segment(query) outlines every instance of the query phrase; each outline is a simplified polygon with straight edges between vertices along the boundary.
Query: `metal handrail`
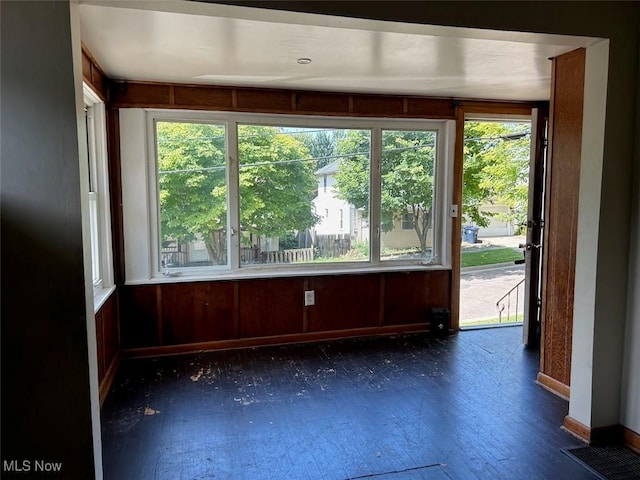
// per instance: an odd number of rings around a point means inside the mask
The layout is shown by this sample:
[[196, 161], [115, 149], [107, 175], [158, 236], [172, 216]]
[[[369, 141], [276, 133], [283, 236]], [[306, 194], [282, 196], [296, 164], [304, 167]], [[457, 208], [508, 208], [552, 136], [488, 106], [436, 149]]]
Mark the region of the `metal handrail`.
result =
[[499, 323], [502, 323], [503, 313], [505, 306], [507, 310], [506, 317], [506, 323], [511, 323], [511, 302], [512, 294], [515, 290], [515, 320], [512, 321], [515, 323], [523, 320], [518, 320], [519, 292], [519, 287], [524, 284], [525, 280], [524, 278], [520, 281], [496, 302], [496, 306], [498, 313]]

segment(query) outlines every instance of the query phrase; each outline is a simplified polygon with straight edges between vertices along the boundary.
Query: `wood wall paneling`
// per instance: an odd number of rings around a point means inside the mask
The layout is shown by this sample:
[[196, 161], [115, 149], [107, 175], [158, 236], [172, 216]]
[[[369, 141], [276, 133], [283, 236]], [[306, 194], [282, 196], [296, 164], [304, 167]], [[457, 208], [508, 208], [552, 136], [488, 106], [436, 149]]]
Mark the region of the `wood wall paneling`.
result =
[[468, 117], [481, 117], [495, 118], [509, 116], [518, 116], [527, 117], [531, 115], [532, 108], [539, 108], [544, 109], [548, 108], [548, 102], [528, 102], [506, 101], [461, 100], [457, 100], [456, 104], [464, 113]]
[[162, 299], [163, 345], [171, 345], [222, 340], [234, 338], [235, 334], [234, 323], [234, 311], [237, 307], [234, 302], [234, 282], [193, 282], [161, 285]]
[[119, 329], [117, 301], [117, 294], [113, 293], [105, 302], [100, 310], [102, 314], [102, 326], [103, 346], [105, 373], [116, 357], [119, 349]]
[[103, 321], [102, 308], [95, 313], [94, 317], [95, 321], [96, 341], [97, 354], [98, 374], [98, 381], [102, 382], [105, 372], [104, 338], [103, 337]]
[[98, 370], [99, 394], [101, 405], [106, 396], [113, 381], [119, 358], [119, 342], [118, 325], [119, 321], [117, 303], [118, 294], [114, 292], [105, 301], [101, 307], [95, 314], [97, 356]]
[[142, 106], [162, 108], [175, 108], [175, 104], [172, 100], [173, 85], [167, 84], [144, 83], [132, 82], [121, 82], [119, 81], [110, 83], [110, 104], [111, 108], [120, 107], [133, 107]]
[[84, 45], [82, 47], [82, 73], [84, 81], [91, 86], [94, 91], [101, 97], [103, 101], [107, 102], [109, 98], [109, 90], [108, 85], [109, 81], [104, 72], [95, 59]]
[[91, 83], [94, 87], [100, 94], [105, 101], [108, 97], [108, 79], [103, 73], [97, 66], [96, 64], [93, 64], [91, 70]]
[[[423, 271], [407, 273], [387, 273], [215, 281], [122, 287], [122, 343], [124, 349], [136, 355], [185, 352], [206, 349], [303, 341], [426, 329], [430, 307], [450, 307], [450, 271]], [[307, 307], [303, 306], [304, 290], [315, 290], [316, 305]]]
[[[141, 82], [128, 82], [112, 81], [109, 86], [110, 108], [189, 108], [197, 110], [226, 111], [236, 111], [262, 113], [344, 116], [362, 116], [400, 118], [454, 119], [453, 99], [445, 98], [413, 97], [386, 95], [372, 95], [271, 89], [245, 88]], [[530, 102], [524, 102], [516, 105], [524, 105]]]
[[86, 82], [91, 80], [91, 74], [92, 64], [91, 60], [83, 48], [82, 53], [82, 70], [83, 78]]
[[417, 117], [439, 119], [453, 119], [455, 115], [454, 108], [454, 102], [450, 99], [425, 98], [415, 97], [408, 97], [406, 103], [407, 112], [408, 116]]
[[114, 283], [118, 286], [124, 284], [125, 278], [124, 228], [123, 223], [122, 196], [121, 170], [119, 110], [108, 109], [106, 113], [107, 117], [107, 135], [108, 139], [107, 144], [111, 222], [114, 275]]
[[315, 305], [308, 307], [308, 332], [314, 332], [374, 327], [379, 324], [380, 310], [379, 302], [380, 294], [380, 283], [378, 275], [371, 274], [369, 275], [353, 275], [322, 277], [313, 277], [309, 279], [309, 289], [315, 290]]
[[232, 109], [233, 105], [233, 100], [232, 95], [233, 89], [229, 88], [213, 88], [193, 86], [183, 86], [177, 85], [173, 87], [173, 101], [175, 105], [187, 108], [210, 108], [218, 110], [225, 110]]
[[[424, 311], [433, 306], [449, 306], [453, 315], [452, 328], [457, 328], [455, 306], [451, 304], [451, 292], [455, 285], [454, 277], [449, 273], [431, 271], [408, 275], [412, 280], [419, 279], [420, 289], [427, 288], [428, 294], [409, 285], [404, 287], [412, 293], [404, 293], [400, 276], [381, 274], [306, 278], [309, 287], [317, 291], [318, 303], [313, 307], [303, 307], [304, 278], [231, 281], [234, 291], [223, 299], [235, 305], [228, 320], [211, 322], [211, 318], [221, 319], [228, 315], [229, 304], [217, 303], [217, 307], [205, 306], [207, 295], [217, 296], [206, 285], [213, 282], [201, 282], [187, 294], [183, 291], [186, 284], [171, 286], [122, 286], [122, 346], [127, 349], [161, 346], [165, 343], [175, 345], [232, 341], [282, 335], [316, 335], [323, 332], [345, 332], [349, 330], [383, 328], [423, 323]], [[121, 107], [186, 108], [210, 110], [247, 111], [258, 113], [284, 113], [401, 118], [454, 118], [454, 99], [336, 93], [133, 82], [112, 82], [110, 86], [109, 147], [112, 202], [116, 273], [116, 284], [124, 285], [124, 254], [122, 228], [118, 120], [117, 109]], [[513, 111], [530, 110], [532, 102], [506, 102]], [[472, 109], [474, 105], [488, 106], [494, 103], [465, 101], [465, 108]], [[454, 221], [454, 245], [460, 239]]]
[[435, 271], [427, 272], [390, 273], [385, 275], [384, 308], [384, 325], [395, 325], [419, 323], [429, 323], [429, 309], [441, 307], [449, 309], [450, 303], [450, 271]]
[[455, 330], [459, 329], [460, 282], [461, 266], [462, 219], [463, 174], [464, 158], [464, 136], [465, 110], [460, 106], [456, 106], [455, 112], [456, 118], [456, 135], [454, 149], [453, 182], [453, 188], [451, 202], [452, 205], [458, 205], [458, 215], [451, 219], [451, 226], [452, 230], [451, 241], [451, 256], [452, 274], [450, 279], [451, 299], [451, 328]]
[[280, 112], [293, 110], [292, 92], [286, 91], [273, 90], [267, 95], [262, 91], [254, 89], [237, 89], [237, 109], [244, 111]]
[[303, 322], [304, 278], [300, 277], [276, 278], [243, 280], [239, 282], [239, 335], [242, 338], [276, 336], [303, 332]]
[[159, 287], [152, 285], [145, 285], [143, 286], [124, 286], [120, 287], [120, 331], [122, 348], [130, 348], [155, 346], [159, 344], [157, 336], [158, 313], [158, 293]]
[[357, 114], [375, 116], [382, 115], [401, 116], [405, 113], [404, 108], [404, 102], [402, 97], [394, 96], [357, 95], [353, 97], [353, 112]]
[[307, 113], [336, 114], [341, 112], [349, 114], [349, 95], [343, 94], [308, 92], [299, 91], [294, 93], [295, 111], [299, 113]]
[[547, 172], [545, 226], [545, 247], [543, 273], [542, 329], [543, 343], [541, 355], [541, 372], [565, 385], [570, 385], [572, 335], [578, 203], [581, 149], [585, 60], [585, 49], [579, 49], [553, 59], [553, 77], [550, 116], [550, 133]]

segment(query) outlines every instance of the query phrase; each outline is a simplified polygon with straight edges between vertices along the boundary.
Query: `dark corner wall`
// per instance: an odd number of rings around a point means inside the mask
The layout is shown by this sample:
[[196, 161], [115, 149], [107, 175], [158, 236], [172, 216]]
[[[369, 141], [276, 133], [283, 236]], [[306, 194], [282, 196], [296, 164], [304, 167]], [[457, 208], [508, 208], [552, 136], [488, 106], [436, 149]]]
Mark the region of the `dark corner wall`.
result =
[[0, 3], [1, 59], [1, 199], [1, 337], [2, 413], [0, 475], [3, 479], [52, 477], [45, 469], [44, 461], [61, 470], [56, 478], [91, 479], [95, 476], [90, 391], [80, 195], [78, 137], [73, 66], [70, 9], [67, 2], [4, 2]]

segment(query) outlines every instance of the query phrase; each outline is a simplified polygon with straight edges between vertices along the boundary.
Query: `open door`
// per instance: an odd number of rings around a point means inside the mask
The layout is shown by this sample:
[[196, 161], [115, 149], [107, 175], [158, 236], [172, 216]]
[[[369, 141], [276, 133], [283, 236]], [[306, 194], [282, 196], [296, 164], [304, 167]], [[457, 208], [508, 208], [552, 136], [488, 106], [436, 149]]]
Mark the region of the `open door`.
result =
[[544, 247], [541, 322], [541, 361], [538, 382], [546, 388], [566, 398], [570, 397], [570, 389], [576, 252], [577, 248], [577, 224], [582, 148], [582, 124], [584, 100], [585, 49], [578, 49], [552, 58], [552, 78], [549, 120], [549, 137], [545, 179]]
[[531, 147], [530, 162], [526, 244], [521, 245], [525, 253], [525, 286], [523, 332], [523, 344], [534, 347], [539, 345], [540, 337], [541, 286], [542, 244], [542, 231], [544, 226], [543, 213], [545, 158], [546, 160], [546, 137], [548, 113], [534, 107], [531, 116]]

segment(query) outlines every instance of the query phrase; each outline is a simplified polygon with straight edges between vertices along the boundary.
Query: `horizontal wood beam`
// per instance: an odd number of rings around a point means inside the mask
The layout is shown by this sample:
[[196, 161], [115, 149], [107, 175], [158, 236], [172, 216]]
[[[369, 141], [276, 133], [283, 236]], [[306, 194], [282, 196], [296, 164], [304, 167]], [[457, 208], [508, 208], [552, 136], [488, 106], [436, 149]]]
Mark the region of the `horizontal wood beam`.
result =
[[464, 105], [465, 111], [480, 111], [484, 113], [496, 112], [505, 115], [529, 115], [532, 107], [538, 105], [536, 102], [520, 102], [477, 100], [471, 100], [437, 97], [361, 94], [277, 89], [271, 89], [167, 83], [111, 81], [109, 85], [110, 108], [156, 108], [267, 113], [361, 117], [455, 119], [455, 105]]
[[158, 108], [227, 111], [261, 113], [317, 115], [335, 116], [450, 119], [454, 119], [454, 107], [453, 100], [449, 98], [440, 98], [339, 93], [295, 90], [269, 89], [142, 82], [123, 82], [111, 81], [110, 86], [110, 108]]
[[504, 119], [510, 116], [523, 117], [530, 117], [532, 108], [544, 108], [548, 106], [548, 102], [518, 102], [500, 101], [478, 100], [455, 100], [456, 105], [464, 112], [465, 116], [472, 116], [477, 115], [481, 117], [494, 117]]

